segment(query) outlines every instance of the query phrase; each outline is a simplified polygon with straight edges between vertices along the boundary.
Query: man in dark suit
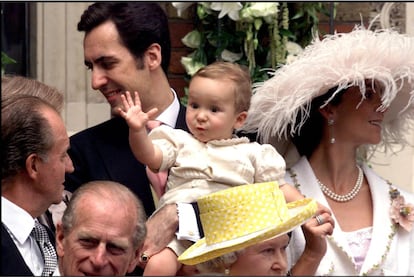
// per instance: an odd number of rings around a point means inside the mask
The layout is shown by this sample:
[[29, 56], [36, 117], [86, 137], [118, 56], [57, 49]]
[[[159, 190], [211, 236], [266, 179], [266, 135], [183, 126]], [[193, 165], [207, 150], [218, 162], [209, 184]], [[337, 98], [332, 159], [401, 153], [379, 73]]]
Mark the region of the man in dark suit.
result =
[[[92, 88], [101, 92], [111, 106], [112, 118], [106, 122], [79, 132], [70, 138], [71, 147], [69, 153], [74, 163], [75, 171], [67, 175], [65, 185], [67, 190], [72, 191], [88, 181], [97, 180], [112, 180], [128, 186], [141, 199], [148, 217], [155, 209], [154, 202], [145, 167], [135, 159], [130, 149], [128, 138], [128, 127], [125, 121], [118, 114], [118, 108], [122, 105], [120, 96], [127, 91], [139, 93], [143, 110], [148, 111], [154, 108], [158, 109], [157, 120], [174, 128], [188, 130], [185, 121], [185, 107], [181, 105], [175, 91], [170, 87], [167, 77], [167, 73], [171, 52], [170, 38], [167, 15], [158, 4], [145, 2], [98, 2], [89, 6], [84, 12], [78, 25], [78, 30], [85, 33], [84, 42], [84, 53], [85, 65], [91, 70]], [[157, 216], [157, 222], [153, 224], [162, 230], [161, 223], [165, 225], [164, 216]], [[156, 235], [151, 241], [158, 241], [164, 232], [151, 232], [151, 225], [148, 233]], [[176, 222], [177, 217], [169, 215], [165, 217]], [[175, 207], [171, 207], [171, 212], [176, 213]], [[168, 224], [167, 228], [171, 228], [175, 224]], [[163, 215], [161, 211], [156, 214]]]
[[187, 130], [185, 119], [185, 107], [181, 105], [175, 91], [171, 89], [167, 77], [167, 73], [170, 57], [170, 37], [167, 16], [159, 5], [155, 3], [130, 2], [122, 3], [98, 2], [88, 7], [84, 12], [78, 25], [78, 30], [85, 32], [84, 43], [84, 52], [85, 64], [91, 71], [93, 89], [98, 90], [104, 95], [111, 107], [112, 118], [106, 122], [79, 132], [70, 138], [71, 146], [69, 153], [74, 163], [75, 171], [67, 176], [65, 185], [67, 190], [73, 191], [82, 184], [92, 180], [111, 180], [119, 182], [129, 187], [143, 202], [147, 215], [151, 215], [154, 210], [154, 203], [146, 172], [145, 167], [136, 160], [131, 151], [128, 140], [128, 127], [125, 121], [118, 115], [118, 109], [121, 104], [121, 95], [127, 91], [133, 92], [137, 91], [140, 95], [143, 109], [147, 111], [153, 108], [158, 108], [157, 119], [170, 126]]
[[[57, 262], [53, 234], [38, 222], [36, 218], [43, 214], [51, 204], [61, 203], [65, 173], [73, 172], [73, 167], [70, 157], [66, 154], [69, 147], [69, 139], [63, 121], [58, 112], [53, 106], [37, 97], [17, 94], [2, 98], [1, 115], [1, 141], [2, 171], [1, 190], [2, 194], [1, 209], [2, 228], [1, 233], [1, 264], [0, 275], [22, 275], [47, 276], [56, 270]], [[38, 234], [42, 231], [42, 239]]]

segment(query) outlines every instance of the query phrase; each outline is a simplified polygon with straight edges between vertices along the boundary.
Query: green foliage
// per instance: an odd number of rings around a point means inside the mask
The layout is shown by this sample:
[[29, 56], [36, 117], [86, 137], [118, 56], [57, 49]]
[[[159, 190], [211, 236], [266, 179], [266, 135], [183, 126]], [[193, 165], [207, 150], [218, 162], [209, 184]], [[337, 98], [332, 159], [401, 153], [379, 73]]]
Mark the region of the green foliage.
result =
[[[190, 78], [198, 69], [217, 60], [223, 60], [237, 63], [248, 67], [253, 82], [261, 82], [269, 78], [268, 69], [274, 69], [293, 60], [298, 53], [311, 41], [318, 28], [320, 15], [329, 15], [327, 5], [321, 2], [196, 2], [195, 28], [182, 39], [184, 44], [193, 49], [192, 53], [182, 58], [181, 62], [185, 68], [187, 73], [186, 80]], [[177, 8], [179, 14], [191, 4], [175, 1], [172, 5]]]
[[17, 63], [15, 60], [10, 57], [4, 52], [2, 50], [1, 61], [1, 75], [3, 76], [5, 72], [5, 69], [6, 65], [10, 64], [14, 64]]
[[[322, 2], [297, 2], [293, 3], [289, 3], [289, 9], [292, 16], [290, 19], [290, 26], [291, 38], [303, 47], [309, 44], [318, 29], [319, 19], [320, 15], [330, 16], [329, 11], [326, 3]], [[337, 3], [334, 3], [334, 18]]]

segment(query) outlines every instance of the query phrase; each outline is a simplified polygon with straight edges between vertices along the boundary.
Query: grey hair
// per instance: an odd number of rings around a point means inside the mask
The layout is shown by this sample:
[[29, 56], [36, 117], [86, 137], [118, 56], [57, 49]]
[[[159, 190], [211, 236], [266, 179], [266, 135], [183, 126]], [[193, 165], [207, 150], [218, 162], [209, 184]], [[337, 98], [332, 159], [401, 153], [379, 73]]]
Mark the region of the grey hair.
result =
[[55, 141], [50, 123], [44, 114], [46, 109], [50, 109], [58, 113], [55, 108], [48, 103], [37, 97], [21, 94], [16, 94], [2, 99], [1, 108], [1, 144], [2, 184], [6, 182], [9, 178], [12, 178], [25, 169], [25, 163], [27, 158], [32, 154], [37, 154], [43, 161], [47, 161], [48, 153], [53, 146]]
[[138, 198], [129, 188], [119, 183], [111, 181], [101, 181], [91, 181], [81, 186], [74, 192], [62, 217], [62, 225], [64, 234], [67, 235], [72, 228], [77, 216], [77, 210], [78, 202], [82, 200], [84, 195], [90, 194], [97, 195], [103, 199], [107, 199], [111, 201], [119, 203], [123, 205], [128, 205], [129, 209], [128, 209], [132, 214], [135, 210], [135, 231], [132, 237], [132, 243], [135, 248], [139, 248], [143, 245], [147, 231], [145, 223], [147, 218], [141, 201]]
[[2, 93], [1, 94], [2, 100], [13, 95], [29, 95], [41, 98], [43, 100], [51, 105], [60, 113], [62, 110], [64, 103], [64, 97], [62, 93], [56, 88], [45, 84], [37, 80], [22, 76], [16, 75], [2, 75], [1, 89]]
[[212, 259], [202, 263], [196, 265], [197, 270], [202, 274], [208, 274], [219, 273], [223, 274], [226, 269], [229, 269], [230, 266], [236, 262], [240, 254], [244, 252], [244, 248], [240, 250], [224, 254], [221, 256]]

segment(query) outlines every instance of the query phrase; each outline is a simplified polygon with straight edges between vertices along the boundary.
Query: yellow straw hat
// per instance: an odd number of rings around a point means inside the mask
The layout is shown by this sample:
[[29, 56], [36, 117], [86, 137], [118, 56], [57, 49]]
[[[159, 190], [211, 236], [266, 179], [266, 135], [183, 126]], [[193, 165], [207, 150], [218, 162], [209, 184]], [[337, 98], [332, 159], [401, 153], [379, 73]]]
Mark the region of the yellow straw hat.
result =
[[200, 217], [205, 237], [199, 240], [185, 251], [178, 259], [182, 264], [192, 265], [207, 261], [227, 253], [242, 249], [262, 241], [284, 234], [301, 225], [315, 214], [317, 207], [316, 201], [312, 199], [308, 198], [294, 202], [286, 203], [285, 199], [281, 190], [276, 182], [251, 184], [239, 186], [219, 191], [199, 198], [197, 202], [200, 210]]

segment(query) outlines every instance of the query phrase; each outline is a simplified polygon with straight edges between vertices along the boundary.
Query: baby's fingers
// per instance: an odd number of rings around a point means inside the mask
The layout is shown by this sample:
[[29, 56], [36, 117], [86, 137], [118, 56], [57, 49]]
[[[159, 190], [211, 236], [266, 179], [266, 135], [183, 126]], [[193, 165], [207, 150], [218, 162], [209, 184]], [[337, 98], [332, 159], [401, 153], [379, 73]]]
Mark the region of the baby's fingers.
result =
[[147, 115], [150, 120], [155, 118], [155, 116], [158, 112], [158, 108], [155, 108], [151, 109], [151, 110], [147, 112]]
[[134, 94], [135, 104], [136, 106], [140, 106], [141, 108], [141, 104], [139, 95], [137, 91], [135, 91]]
[[121, 110], [126, 111], [130, 108], [130, 105], [128, 103], [124, 94], [122, 94], [121, 97], [122, 107], [123, 109]]
[[129, 91], [126, 91], [125, 94], [126, 101], [128, 105], [128, 107], [130, 107], [134, 106], [134, 102]]

